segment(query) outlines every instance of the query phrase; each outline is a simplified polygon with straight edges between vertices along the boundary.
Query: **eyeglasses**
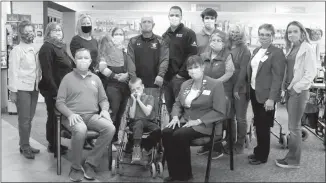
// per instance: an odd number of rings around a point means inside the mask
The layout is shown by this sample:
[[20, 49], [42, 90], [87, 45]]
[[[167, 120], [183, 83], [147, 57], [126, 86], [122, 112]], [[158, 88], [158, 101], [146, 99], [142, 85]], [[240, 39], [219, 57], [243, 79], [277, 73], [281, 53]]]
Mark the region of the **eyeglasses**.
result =
[[259, 37], [271, 37], [272, 35], [271, 34], [267, 34], [259, 33]]
[[211, 40], [211, 42], [219, 42], [217, 43], [223, 42], [221, 39], [217, 39], [215, 40]]

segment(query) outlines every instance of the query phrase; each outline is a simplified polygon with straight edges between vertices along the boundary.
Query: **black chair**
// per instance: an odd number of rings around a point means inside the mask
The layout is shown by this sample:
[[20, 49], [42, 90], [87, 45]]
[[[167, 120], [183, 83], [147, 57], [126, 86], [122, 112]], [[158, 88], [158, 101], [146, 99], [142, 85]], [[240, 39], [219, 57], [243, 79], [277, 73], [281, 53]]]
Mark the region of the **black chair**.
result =
[[[56, 120], [56, 131], [57, 137], [56, 141], [57, 149], [57, 175], [61, 175], [61, 145], [61, 137], [68, 138], [66, 139], [71, 139], [71, 132], [66, 129], [65, 127], [61, 126], [62, 114], [56, 109], [55, 108]], [[92, 130], [88, 130], [86, 135], [86, 139], [84, 140], [89, 140], [96, 139], [98, 138], [100, 134], [97, 132]], [[110, 144], [108, 148], [108, 154], [109, 170], [111, 170], [112, 158], [112, 144]]]
[[[227, 118], [220, 120], [213, 123], [212, 132], [213, 133], [209, 136], [203, 137], [195, 139], [191, 142], [191, 146], [203, 146], [208, 145], [211, 147], [209, 151], [206, 169], [205, 178], [205, 182], [209, 182], [210, 173], [211, 167], [212, 154], [214, 147], [214, 145], [218, 143], [223, 143], [221, 142], [229, 140], [230, 160], [230, 170], [234, 170], [233, 148], [233, 144], [232, 125], [230, 119]], [[225, 126], [224, 124], [227, 123], [227, 130], [228, 135], [225, 135], [225, 137], [221, 139], [215, 139], [216, 134], [215, 133], [216, 125], [220, 123], [225, 123], [222, 125]], [[228, 114], [230, 113], [231, 109], [231, 103], [227, 97], [226, 115], [227, 114], [226, 116], [230, 116]], [[164, 167], [165, 156], [164, 154], [163, 157], [163, 165]], [[226, 128], [222, 129], [225, 130], [225, 129]]]

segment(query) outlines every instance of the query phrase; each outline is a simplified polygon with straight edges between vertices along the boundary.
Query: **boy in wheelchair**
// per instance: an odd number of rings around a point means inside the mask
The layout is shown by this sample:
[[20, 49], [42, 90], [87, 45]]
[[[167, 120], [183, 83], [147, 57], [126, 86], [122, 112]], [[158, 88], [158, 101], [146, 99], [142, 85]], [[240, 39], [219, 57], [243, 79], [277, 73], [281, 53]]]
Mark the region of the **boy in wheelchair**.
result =
[[[142, 146], [146, 150], [148, 155], [152, 152], [149, 151], [160, 141], [161, 133], [160, 127], [155, 123], [155, 113], [153, 109], [155, 101], [153, 95], [148, 95], [144, 93], [144, 86], [140, 78], [133, 78], [129, 81], [129, 85], [131, 93], [131, 97], [129, 108], [129, 120], [127, 124], [132, 132], [132, 136], [128, 140], [127, 146], [126, 148], [126, 152], [130, 152], [133, 143], [132, 156], [132, 163], [140, 162], [142, 158]], [[142, 140], [143, 132], [150, 132], [149, 136], [145, 139]]]

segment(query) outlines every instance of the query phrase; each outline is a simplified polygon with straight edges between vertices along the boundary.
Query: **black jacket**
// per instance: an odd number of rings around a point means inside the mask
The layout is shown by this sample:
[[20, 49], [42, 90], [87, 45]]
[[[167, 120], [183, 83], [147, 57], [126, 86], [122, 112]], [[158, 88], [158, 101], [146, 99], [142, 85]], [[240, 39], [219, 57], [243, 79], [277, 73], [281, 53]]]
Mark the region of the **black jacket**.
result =
[[167, 73], [165, 75], [165, 79], [168, 81], [172, 79], [172, 77], [178, 74], [183, 77], [187, 79], [189, 79], [190, 78], [187, 71], [186, 65], [186, 61], [189, 56], [197, 54], [197, 50], [196, 35], [194, 31], [186, 27], [181, 23], [178, 27], [174, 32], [173, 32], [170, 27], [162, 36], [165, 42], [166, 41], [169, 45], [169, 65]]
[[45, 96], [49, 96], [55, 97], [57, 94], [58, 89], [61, 82], [61, 81], [66, 74], [72, 71], [72, 70], [75, 66], [75, 64], [66, 51], [65, 48], [61, 48], [47, 42], [45, 42], [40, 49], [39, 54], [39, 58], [40, 64], [42, 71], [42, 78], [39, 84], [39, 88], [42, 95]]
[[163, 79], [167, 70], [169, 62], [169, 49], [168, 45], [164, 42], [160, 36], [153, 34], [151, 38], [145, 38], [141, 35], [136, 36], [130, 39], [127, 52], [128, 56], [128, 72], [131, 77], [137, 77], [141, 78], [146, 88], [147, 87], [154, 88], [158, 86], [154, 85], [156, 76], [161, 76]]

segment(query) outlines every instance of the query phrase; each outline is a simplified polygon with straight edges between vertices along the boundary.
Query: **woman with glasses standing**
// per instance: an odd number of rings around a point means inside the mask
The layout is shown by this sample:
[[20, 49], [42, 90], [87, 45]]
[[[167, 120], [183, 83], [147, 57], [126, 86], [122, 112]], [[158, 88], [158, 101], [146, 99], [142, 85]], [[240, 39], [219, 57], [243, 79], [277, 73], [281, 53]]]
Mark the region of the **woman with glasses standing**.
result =
[[[309, 98], [309, 89], [317, 73], [317, 63], [315, 53], [309, 41], [308, 35], [303, 25], [297, 21], [293, 21], [288, 24], [285, 35], [286, 48], [287, 52], [286, 59], [286, 70], [284, 86], [282, 88], [286, 89], [288, 94], [286, 98], [288, 115], [288, 127], [290, 134], [288, 145], [289, 151], [285, 157], [285, 158], [276, 160], [276, 165], [283, 168], [300, 168], [301, 148], [302, 137], [301, 126], [301, 120], [307, 103]], [[284, 95], [285, 91], [281, 94]]]
[[73, 57], [75, 57], [76, 50], [83, 48], [90, 49], [92, 62], [89, 68], [92, 72], [95, 72], [95, 68], [97, 64], [98, 50], [98, 43], [96, 39], [92, 37], [92, 21], [90, 16], [85, 14], [81, 14], [78, 19], [76, 28], [77, 30], [77, 35], [74, 36], [70, 44], [70, 50], [72, 54]]
[[[68, 55], [66, 51], [66, 45], [63, 39], [64, 35], [61, 25], [55, 22], [52, 22], [47, 25], [44, 36], [44, 43], [41, 48], [39, 53], [39, 57], [40, 63], [42, 70], [42, 78], [39, 84], [40, 91], [45, 100], [47, 108], [46, 138], [48, 142], [48, 152], [56, 154], [56, 131], [55, 133], [56, 125], [56, 118], [54, 113], [57, 93], [62, 79], [67, 73], [71, 72], [74, 66], [75, 65], [73, 61]], [[61, 145], [61, 154], [65, 154], [68, 149], [66, 146]]]
[[20, 153], [24, 155], [25, 158], [30, 159], [34, 159], [36, 154], [41, 150], [31, 147], [29, 142], [32, 124], [32, 120], [34, 116], [38, 99], [39, 92], [38, 91], [38, 83], [40, 78], [41, 72], [37, 58], [37, 51], [33, 42], [35, 35], [35, 29], [32, 23], [28, 21], [22, 21], [18, 26], [18, 32], [20, 37], [20, 41], [19, 45], [15, 46], [10, 53], [9, 60], [9, 65], [8, 76], [9, 80], [8, 84], [8, 88], [10, 91], [10, 100], [16, 104], [18, 116], [19, 142], [19, 147]]
[[248, 83], [250, 83], [250, 97], [252, 108], [254, 115], [254, 126], [256, 127], [257, 141], [257, 145], [254, 149], [254, 153], [248, 156], [250, 164], [255, 165], [261, 164], [267, 162], [270, 150], [270, 128], [274, 125], [275, 105], [280, 99], [281, 93], [281, 86], [284, 74], [285, 62], [285, 57], [283, 51], [279, 48], [275, 47], [272, 43], [275, 33], [273, 25], [269, 24], [263, 24], [258, 29], [259, 41], [261, 45], [253, 51], [253, 55], [247, 67]]

